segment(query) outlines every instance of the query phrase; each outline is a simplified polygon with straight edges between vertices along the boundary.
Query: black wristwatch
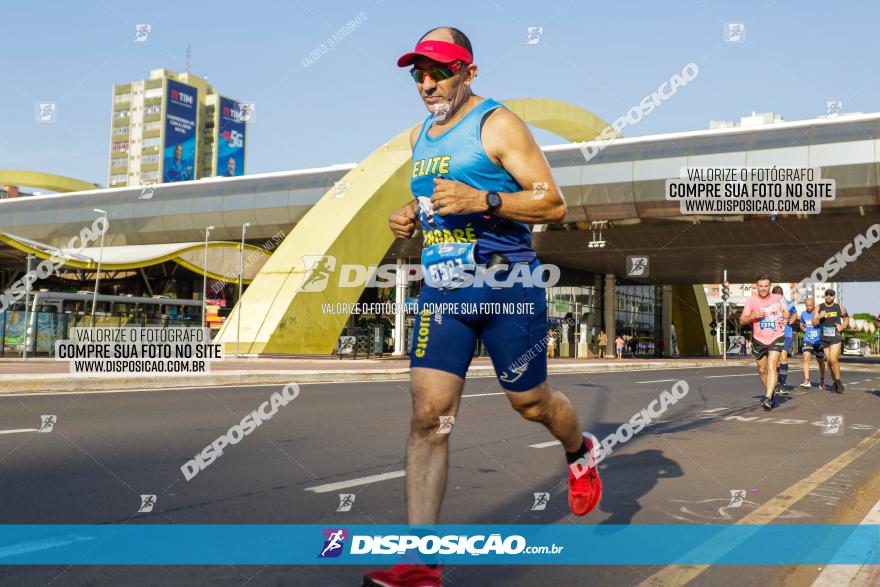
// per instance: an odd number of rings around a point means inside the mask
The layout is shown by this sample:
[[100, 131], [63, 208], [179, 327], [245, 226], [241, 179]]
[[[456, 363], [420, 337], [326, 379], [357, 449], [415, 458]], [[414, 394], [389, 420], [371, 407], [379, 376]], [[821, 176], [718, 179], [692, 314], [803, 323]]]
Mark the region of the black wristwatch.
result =
[[502, 204], [501, 198], [498, 192], [494, 191], [488, 191], [485, 198], [486, 198], [487, 209], [484, 213], [484, 215], [489, 216], [494, 215], [498, 208], [500, 208]]

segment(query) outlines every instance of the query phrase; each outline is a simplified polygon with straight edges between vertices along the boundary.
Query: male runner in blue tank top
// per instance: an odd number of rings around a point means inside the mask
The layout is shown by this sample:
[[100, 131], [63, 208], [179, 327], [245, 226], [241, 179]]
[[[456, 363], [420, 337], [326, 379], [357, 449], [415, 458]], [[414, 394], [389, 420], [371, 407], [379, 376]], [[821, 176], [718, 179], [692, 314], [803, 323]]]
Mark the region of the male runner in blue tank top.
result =
[[[522, 270], [533, 271], [540, 266], [531, 244], [530, 224], [562, 222], [567, 209], [548, 164], [524, 121], [497, 102], [474, 95], [471, 86], [477, 74], [469, 39], [459, 30], [443, 26], [431, 31], [421, 38], [414, 51], [400, 57], [398, 67], [412, 67], [410, 73], [430, 115], [410, 133], [413, 152], [410, 180], [414, 201], [391, 214], [388, 224], [396, 237], [411, 238], [420, 222], [424, 238], [422, 261], [425, 280], [419, 299], [420, 308], [431, 303], [533, 303], [533, 313], [509, 314], [434, 314], [424, 311], [418, 316], [411, 355], [411, 390], [414, 406], [406, 457], [407, 516], [409, 524], [437, 524], [447, 479], [449, 434], [438, 434], [439, 419], [457, 415], [467, 371], [479, 336], [489, 350], [498, 380], [513, 408], [528, 420], [542, 423], [563, 445], [569, 465], [569, 503], [573, 514], [584, 515], [597, 507], [602, 489], [594, 459], [595, 438], [581, 431], [574, 408], [566, 396], [548, 388], [546, 356], [547, 324], [545, 290], [540, 287], [525, 287], [522, 282], [511, 287], [456, 286], [457, 268], [474, 264], [495, 270], [496, 283]], [[399, 586], [441, 585], [440, 570], [429, 565], [399, 565], [387, 571], [370, 571], [364, 578], [364, 585]]]

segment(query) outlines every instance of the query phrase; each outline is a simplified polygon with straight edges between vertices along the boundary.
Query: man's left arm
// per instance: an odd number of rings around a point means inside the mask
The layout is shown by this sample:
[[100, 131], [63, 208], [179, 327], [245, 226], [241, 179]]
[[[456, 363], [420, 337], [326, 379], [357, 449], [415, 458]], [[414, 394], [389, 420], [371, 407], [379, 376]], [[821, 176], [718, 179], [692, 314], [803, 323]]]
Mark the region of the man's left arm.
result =
[[[495, 212], [496, 216], [531, 224], [556, 223], [562, 222], [566, 214], [566, 205], [544, 155], [527, 126], [519, 117], [506, 109], [498, 108], [487, 118], [482, 131], [482, 141], [487, 154], [496, 164], [500, 164], [526, 190], [515, 192], [500, 192], [501, 206]], [[435, 179], [435, 187], [432, 200], [439, 215], [472, 213], [487, 211], [486, 190], [478, 190], [463, 183], [444, 179]]]

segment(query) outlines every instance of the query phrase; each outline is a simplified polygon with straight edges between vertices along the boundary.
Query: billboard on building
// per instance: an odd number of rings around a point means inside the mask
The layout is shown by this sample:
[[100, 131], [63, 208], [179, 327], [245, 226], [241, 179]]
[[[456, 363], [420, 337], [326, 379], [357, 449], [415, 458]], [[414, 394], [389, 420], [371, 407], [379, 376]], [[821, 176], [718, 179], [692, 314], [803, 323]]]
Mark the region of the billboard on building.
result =
[[194, 174], [196, 153], [198, 100], [197, 89], [174, 80], [167, 79], [167, 88], [163, 156], [163, 182], [177, 182], [195, 179]]
[[221, 96], [219, 103], [218, 137], [216, 145], [216, 167], [218, 176], [240, 176], [244, 174], [246, 123], [244, 119], [244, 111], [241, 107], [239, 102]]

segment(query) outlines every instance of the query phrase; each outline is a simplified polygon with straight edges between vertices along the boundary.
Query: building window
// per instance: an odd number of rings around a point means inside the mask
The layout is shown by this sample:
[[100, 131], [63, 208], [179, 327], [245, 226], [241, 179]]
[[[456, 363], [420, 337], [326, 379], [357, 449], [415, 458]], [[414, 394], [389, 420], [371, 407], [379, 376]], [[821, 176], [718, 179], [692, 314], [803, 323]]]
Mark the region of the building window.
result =
[[112, 143], [111, 149], [113, 152], [117, 152], [124, 151], [128, 150], [129, 145], [128, 141], [118, 142]]
[[114, 119], [118, 119], [127, 118], [131, 115], [129, 110], [121, 110], [120, 111], [116, 111], [113, 115]]
[[161, 121], [152, 121], [144, 124], [144, 132], [147, 132], [161, 129]]
[[127, 159], [123, 158], [116, 158], [111, 161], [111, 168], [114, 168], [127, 167], [128, 163]]
[[144, 99], [150, 99], [157, 98], [162, 96], [162, 87], [149, 89], [144, 92]]
[[160, 159], [160, 154], [150, 154], [148, 155], [143, 155], [142, 160], [142, 164], [148, 164], [159, 163]]
[[116, 135], [127, 135], [129, 132], [129, 126], [122, 126], [118, 127], [114, 127], [113, 130], [113, 134]]
[[144, 111], [145, 115], [153, 114], [158, 113], [161, 111], [161, 106], [157, 104], [153, 105], [145, 106]]
[[143, 148], [158, 147], [159, 145], [159, 137], [150, 137], [152, 138], [147, 138], [143, 140]]
[[124, 174], [120, 174], [116, 175], [112, 175], [110, 179], [110, 183], [112, 184], [117, 183], [123, 183], [127, 182], [127, 176]]
[[141, 178], [142, 182], [158, 181], [159, 177], [159, 171], [148, 171], [141, 174]]
[[123, 94], [118, 94], [114, 96], [114, 104], [118, 104], [132, 101], [131, 100], [131, 93], [127, 93]]

